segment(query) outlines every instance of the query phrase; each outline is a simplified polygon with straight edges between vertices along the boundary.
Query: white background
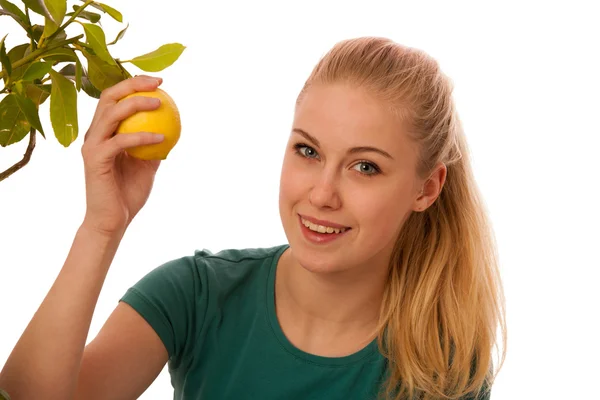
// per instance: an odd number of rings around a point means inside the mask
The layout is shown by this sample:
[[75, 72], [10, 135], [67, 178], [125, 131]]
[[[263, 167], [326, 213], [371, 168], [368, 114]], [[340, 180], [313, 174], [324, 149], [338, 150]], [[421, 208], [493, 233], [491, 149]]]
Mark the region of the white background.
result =
[[[128, 287], [157, 265], [200, 248], [212, 249], [272, 246], [285, 242], [277, 207], [280, 164], [290, 127], [295, 97], [316, 62], [336, 41], [362, 35], [386, 36], [407, 45], [421, 48], [436, 58], [455, 84], [455, 97], [472, 151], [476, 176], [488, 206], [497, 235], [508, 310], [509, 343], [507, 360], [492, 393], [493, 400], [534, 399], [600, 399], [595, 383], [600, 372], [598, 268], [600, 263], [597, 251], [599, 239], [598, 176], [600, 65], [600, 30], [594, 2], [499, 2], [303, 1], [171, 2], [142, 0], [122, 2], [105, 0], [120, 10], [131, 25], [124, 39], [111, 51], [123, 60], [151, 51], [163, 43], [180, 42], [188, 47], [175, 65], [156, 75], [164, 78], [163, 87], [179, 105], [183, 124], [182, 139], [160, 168], [151, 198], [128, 231], [107, 278], [93, 320], [89, 339], [93, 338]], [[40, 136], [30, 164], [0, 185], [0, 366], [6, 358], [60, 270], [84, 212], [84, 186], [80, 148], [97, 101], [82, 94], [79, 101], [80, 138], [65, 149], [52, 136], [47, 103], [42, 107], [42, 122], [48, 133], [46, 142]], [[141, 399], [165, 399], [173, 397], [166, 369]], [[0, 150], [0, 170], [7, 168], [22, 157], [26, 141]], [[8, 49], [24, 41], [17, 25], [7, 17], [0, 17], [0, 34], [8, 33]], [[106, 16], [102, 17], [109, 41], [121, 28]], [[81, 33], [76, 25], [70, 33]], [[131, 65], [131, 73], [142, 73]]]

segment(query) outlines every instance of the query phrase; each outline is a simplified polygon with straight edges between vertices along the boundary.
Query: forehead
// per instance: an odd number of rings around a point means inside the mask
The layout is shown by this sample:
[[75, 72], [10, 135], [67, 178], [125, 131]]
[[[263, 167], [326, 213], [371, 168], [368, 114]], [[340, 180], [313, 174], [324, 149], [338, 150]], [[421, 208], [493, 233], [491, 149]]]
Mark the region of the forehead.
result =
[[316, 85], [309, 88], [304, 94], [297, 106], [294, 119], [294, 127], [302, 129], [314, 136], [322, 143], [323, 147], [336, 148], [345, 147], [372, 146], [380, 148], [388, 152], [396, 159], [411, 159], [416, 156], [414, 145], [407, 135], [399, 118], [388, 109], [383, 102], [368, 94], [365, 90], [342, 84], [334, 85]]

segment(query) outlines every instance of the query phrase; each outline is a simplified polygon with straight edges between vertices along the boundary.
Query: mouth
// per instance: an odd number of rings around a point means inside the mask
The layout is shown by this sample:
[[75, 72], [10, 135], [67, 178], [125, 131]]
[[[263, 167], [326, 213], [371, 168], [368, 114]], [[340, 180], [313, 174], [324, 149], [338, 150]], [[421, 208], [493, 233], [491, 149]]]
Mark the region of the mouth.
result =
[[302, 217], [300, 217], [302, 224], [310, 230], [315, 232], [331, 234], [333, 233], [337, 234], [342, 233], [351, 228], [343, 227], [341, 228], [329, 226], [331, 224], [325, 225], [317, 224], [310, 221]]
[[323, 243], [332, 241], [343, 236], [352, 229], [352, 228], [327, 221], [318, 220], [307, 216], [298, 215], [302, 231], [305, 237], [310, 241], [316, 243]]

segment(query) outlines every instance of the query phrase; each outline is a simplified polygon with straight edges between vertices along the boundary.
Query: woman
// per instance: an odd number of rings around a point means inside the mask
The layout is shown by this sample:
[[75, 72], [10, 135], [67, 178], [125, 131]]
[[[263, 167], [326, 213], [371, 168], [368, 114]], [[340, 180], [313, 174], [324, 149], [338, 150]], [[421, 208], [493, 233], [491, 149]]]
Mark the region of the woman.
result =
[[492, 234], [471, 169], [466, 142], [451, 96], [452, 85], [431, 56], [382, 38], [361, 38], [339, 42], [319, 61], [298, 97], [292, 129], [283, 164], [280, 189], [280, 215], [289, 244], [268, 249], [227, 250], [214, 255], [206, 251], [171, 261], [152, 271], [126, 293], [96, 338], [85, 346], [93, 310], [112, 259], [129, 224], [147, 200], [159, 163], [128, 158], [124, 148], [161, 141], [160, 134], [112, 135], [120, 121], [137, 111], [155, 109], [156, 99], [137, 97], [118, 102], [131, 92], [157, 89], [160, 79], [135, 76], [104, 91], [82, 148], [85, 166], [87, 211], [62, 271], [8, 359], [0, 377], [0, 385], [16, 399], [135, 399], [150, 385], [168, 361], [176, 399], [487, 399], [493, 379], [492, 354], [498, 325], [504, 338], [503, 298]]

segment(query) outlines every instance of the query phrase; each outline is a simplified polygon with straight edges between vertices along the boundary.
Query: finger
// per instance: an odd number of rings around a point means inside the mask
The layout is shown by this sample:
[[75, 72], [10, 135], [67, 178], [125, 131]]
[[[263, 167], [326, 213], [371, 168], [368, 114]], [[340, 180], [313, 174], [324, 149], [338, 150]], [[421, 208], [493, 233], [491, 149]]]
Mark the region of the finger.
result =
[[141, 74], [137, 74], [139, 75], [135, 75], [135, 77], [153, 78], [157, 79], [155, 78], [157, 77], [153, 77], [149, 75]]
[[153, 77], [142, 75], [143, 76], [138, 76], [124, 80], [102, 91], [100, 100], [104, 102], [115, 103], [124, 97], [135, 92], [144, 91], [154, 91], [162, 82], [162, 78]]
[[141, 111], [148, 111], [157, 109], [161, 103], [160, 99], [144, 96], [134, 96], [121, 101], [106, 110], [104, 119], [95, 127], [95, 131], [91, 134], [95, 138], [101, 141], [112, 136], [121, 121], [134, 114]]
[[115, 157], [125, 149], [138, 146], [154, 144], [162, 142], [164, 139], [164, 135], [147, 132], [136, 132], [138, 133], [124, 134], [117, 134], [106, 143], [106, 153], [104, 156], [105, 159], [111, 159]]

